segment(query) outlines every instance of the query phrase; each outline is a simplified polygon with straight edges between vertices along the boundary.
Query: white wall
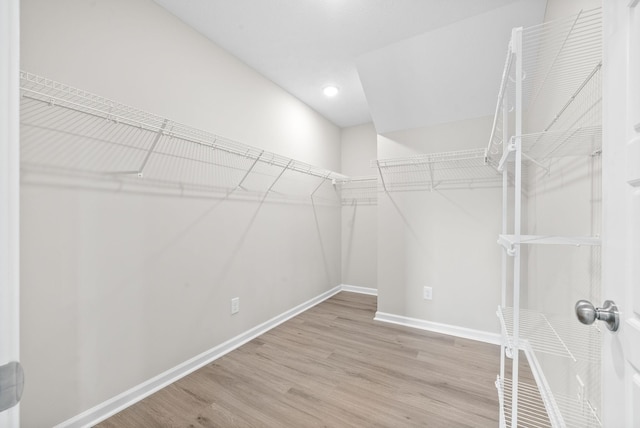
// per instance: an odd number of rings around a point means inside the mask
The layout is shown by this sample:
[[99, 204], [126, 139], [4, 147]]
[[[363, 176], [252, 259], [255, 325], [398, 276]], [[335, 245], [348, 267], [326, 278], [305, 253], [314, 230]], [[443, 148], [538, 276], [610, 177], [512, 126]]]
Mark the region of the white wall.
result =
[[372, 122], [360, 125], [341, 129], [341, 161], [342, 173], [351, 177], [360, 176], [375, 176], [377, 173], [376, 169], [371, 167], [371, 161], [377, 159], [377, 132]]
[[[489, 189], [443, 190], [381, 193], [378, 205], [378, 287], [379, 293], [378, 310], [386, 313], [495, 333], [499, 330], [497, 318], [493, 315], [500, 300], [500, 248], [495, 242], [500, 229], [501, 198], [500, 188]], [[488, 139], [492, 123], [492, 117], [483, 117], [429, 127], [391, 133], [378, 137], [378, 157], [382, 159], [409, 156], [421, 153], [429, 153], [483, 147]], [[423, 286], [433, 287], [433, 301], [422, 300]]]
[[[377, 205], [365, 202], [342, 206], [342, 280], [344, 284], [373, 288], [377, 288]], [[377, 133], [372, 123], [342, 129], [341, 135], [342, 147], [342, 172], [350, 177], [367, 176], [376, 176], [376, 170], [370, 167], [370, 161], [377, 158]]]
[[[286, 203], [268, 196], [263, 203], [256, 200], [184, 198], [160, 194], [124, 193], [31, 184], [24, 184], [21, 193], [22, 358], [28, 380], [21, 409], [23, 427], [53, 426], [341, 283], [340, 206], [335, 204]], [[22, 1], [22, 68], [26, 70], [237, 140], [336, 171], [340, 169], [340, 130], [294, 98], [180, 22], [150, 0], [44, 1]], [[230, 298], [240, 296], [240, 314], [230, 316]], [[322, 191], [330, 198], [330, 185]]]

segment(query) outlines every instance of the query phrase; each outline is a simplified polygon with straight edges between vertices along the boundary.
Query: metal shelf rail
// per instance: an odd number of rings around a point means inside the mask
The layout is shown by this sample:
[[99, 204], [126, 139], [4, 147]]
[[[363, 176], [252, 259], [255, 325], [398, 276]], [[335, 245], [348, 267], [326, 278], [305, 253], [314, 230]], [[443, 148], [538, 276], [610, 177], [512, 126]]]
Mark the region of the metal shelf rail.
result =
[[30, 172], [80, 176], [135, 185], [150, 185], [224, 195], [240, 190], [245, 193], [265, 194], [273, 191], [278, 180], [287, 181], [287, 192], [298, 192], [307, 197], [326, 182], [335, 184], [349, 179], [344, 175], [253, 147], [146, 112], [46, 78], [21, 71], [21, 162], [23, 171]]

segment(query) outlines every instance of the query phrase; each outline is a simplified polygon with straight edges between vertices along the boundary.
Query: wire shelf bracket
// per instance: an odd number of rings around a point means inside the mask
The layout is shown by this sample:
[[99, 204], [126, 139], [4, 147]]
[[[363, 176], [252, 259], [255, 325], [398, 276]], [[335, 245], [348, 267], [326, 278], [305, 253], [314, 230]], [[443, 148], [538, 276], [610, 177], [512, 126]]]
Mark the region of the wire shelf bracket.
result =
[[236, 187], [242, 189], [242, 190], [246, 190], [242, 185], [253, 170], [258, 162], [260, 161], [262, 156], [264, 152], [264, 150], [263, 150], [256, 156], [253, 162], [239, 182]]

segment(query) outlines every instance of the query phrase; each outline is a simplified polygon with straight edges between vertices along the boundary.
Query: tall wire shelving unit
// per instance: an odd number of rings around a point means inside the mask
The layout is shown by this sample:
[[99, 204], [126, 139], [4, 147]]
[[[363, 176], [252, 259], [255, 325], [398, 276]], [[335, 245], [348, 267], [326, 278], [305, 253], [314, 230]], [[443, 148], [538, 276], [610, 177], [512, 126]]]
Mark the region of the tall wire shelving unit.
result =
[[[561, 247], [570, 252], [585, 251], [589, 283], [585, 288], [585, 298], [599, 300], [599, 228], [600, 160], [602, 133], [601, 123], [601, 37], [601, 9], [581, 12], [576, 16], [528, 28], [513, 29], [502, 77], [492, 132], [487, 150], [488, 162], [502, 173], [502, 229], [497, 241], [504, 249], [502, 257], [502, 300], [497, 312], [502, 331], [500, 371], [496, 383], [500, 400], [500, 427], [532, 426], [537, 427], [599, 427], [600, 383], [600, 331], [598, 326], [583, 326], [575, 318], [571, 301], [560, 311], [539, 305], [531, 308], [524, 293], [542, 285], [529, 280], [528, 256]], [[539, 181], [555, 174], [576, 157], [589, 166], [592, 212], [590, 235], [580, 236], [527, 234], [527, 194]], [[535, 381], [528, 383], [522, 380], [520, 354], [525, 354]]]
[[293, 200], [306, 200], [310, 197], [341, 202], [336, 187], [350, 179], [344, 175], [225, 138], [37, 75], [22, 71], [20, 75], [21, 91], [21, 166], [23, 182], [38, 182], [44, 176], [48, 184], [77, 186], [80, 181], [111, 190], [149, 191], [203, 197], [239, 197], [262, 198], [267, 196]]

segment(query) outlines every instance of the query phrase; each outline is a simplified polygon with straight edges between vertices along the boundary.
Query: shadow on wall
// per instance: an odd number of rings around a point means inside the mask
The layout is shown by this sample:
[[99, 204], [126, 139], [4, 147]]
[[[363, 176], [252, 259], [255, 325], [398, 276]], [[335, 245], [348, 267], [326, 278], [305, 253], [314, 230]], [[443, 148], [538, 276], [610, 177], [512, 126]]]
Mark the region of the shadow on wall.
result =
[[327, 258], [327, 254], [323, 240], [323, 235], [321, 229], [319, 217], [313, 197], [311, 199], [312, 206], [317, 235], [317, 240], [322, 257], [325, 275], [328, 284], [332, 284], [334, 283], [331, 276], [329, 265]]
[[[379, 307], [381, 311], [406, 316], [410, 306], [415, 299], [410, 284], [416, 281], [416, 277], [423, 275], [430, 268], [426, 254], [427, 246], [423, 240], [426, 235], [419, 232], [420, 225], [417, 224], [408, 217], [409, 208], [400, 204], [397, 199], [407, 194], [393, 195], [386, 191], [379, 199], [378, 206], [378, 237], [380, 241], [378, 252]], [[411, 192], [411, 196], [417, 196], [417, 192]]]
[[416, 230], [409, 221], [401, 209], [396, 201], [390, 193], [386, 193], [388, 199], [396, 210], [396, 212], [401, 219], [406, 228], [419, 246], [422, 249], [426, 251], [426, 248], [420, 240], [420, 236]]
[[351, 265], [352, 250], [354, 239], [355, 227], [356, 223], [355, 221], [358, 208], [358, 204], [355, 200], [351, 205], [352, 209], [352, 213], [350, 218], [347, 223], [349, 229], [349, 233], [347, 239], [347, 245], [345, 249], [344, 249], [346, 253], [344, 258], [342, 261], [343, 266], [342, 267], [343, 272], [348, 272]]
[[[24, 177], [22, 189], [23, 313], [27, 321], [22, 332], [23, 354], [31, 382], [22, 408], [34, 416], [44, 401], [59, 409], [45, 412], [49, 422], [64, 420], [164, 371], [328, 289], [339, 274], [339, 238], [340, 200], [327, 180], [312, 199], [286, 199], [274, 191], [248, 195], [242, 188], [216, 198], [171, 193], [156, 187], [118, 188], [114, 179], [71, 175], [40, 173], [36, 176]], [[234, 296], [243, 296], [243, 312], [231, 319], [228, 301]], [[287, 195], [289, 179], [283, 175], [278, 182], [278, 190]], [[67, 397], [68, 408], [58, 406], [54, 396]], [[41, 357], [52, 353], [53, 359]], [[52, 374], [51, 363], [57, 368]]]
[[[178, 193], [173, 187], [160, 186], [154, 182], [129, 185], [128, 180], [104, 175], [90, 176], [73, 171], [39, 171], [35, 173], [24, 167], [22, 184], [27, 188], [43, 190], [52, 189], [77, 192], [95, 200], [102, 194], [110, 198], [120, 198], [130, 196], [134, 199], [140, 198], [138, 203], [120, 208], [123, 220], [130, 224], [140, 220], [139, 226], [144, 224], [146, 218], [158, 218], [164, 216], [142, 206], [144, 201], [158, 200], [158, 204], [165, 206], [170, 205], [182, 214], [168, 219], [181, 228], [156, 228], [154, 244], [143, 251], [136, 267], [127, 274], [120, 266], [121, 281], [111, 289], [119, 289], [139, 280], [140, 276], [155, 268], [160, 263], [166, 263], [170, 253], [192, 235], [209, 229], [214, 241], [225, 230], [234, 232], [225, 234], [224, 250], [208, 263], [209, 267], [219, 266], [216, 275], [210, 279], [212, 284], [224, 283], [264, 205], [301, 207], [309, 206], [312, 210], [317, 245], [321, 254], [327, 283], [333, 284], [325, 247], [318, 206], [339, 207], [339, 198], [324, 179], [316, 189], [327, 188], [315, 196], [308, 197], [288, 196], [286, 190], [278, 192], [272, 189], [278, 180], [282, 180], [282, 186], [287, 187], [287, 179], [279, 176], [271, 183], [270, 190], [265, 192], [249, 191], [236, 186], [225, 193], [191, 193], [183, 187]], [[215, 213], [226, 205], [228, 210], [235, 211], [234, 200], [237, 207], [241, 207], [242, 214], [237, 213], [231, 217], [221, 216], [221, 221], [215, 222]], [[86, 204], [81, 203], [76, 207], [83, 214], [95, 214], [95, 210], [86, 209]], [[110, 223], [94, 220], [90, 222], [98, 229], [104, 229]], [[182, 210], [175, 202], [179, 200], [186, 205]]]
[[[380, 280], [379, 286], [381, 311], [407, 317], [456, 326], [494, 332], [497, 322], [491, 316], [499, 303], [499, 283], [500, 250], [495, 240], [499, 232], [500, 209], [500, 190], [492, 188], [460, 189], [386, 192], [380, 199], [378, 229], [380, 240], [386, 244], [379, 246]], [[424, 298], [424, 287], [431, 287], [432, 298]]]

